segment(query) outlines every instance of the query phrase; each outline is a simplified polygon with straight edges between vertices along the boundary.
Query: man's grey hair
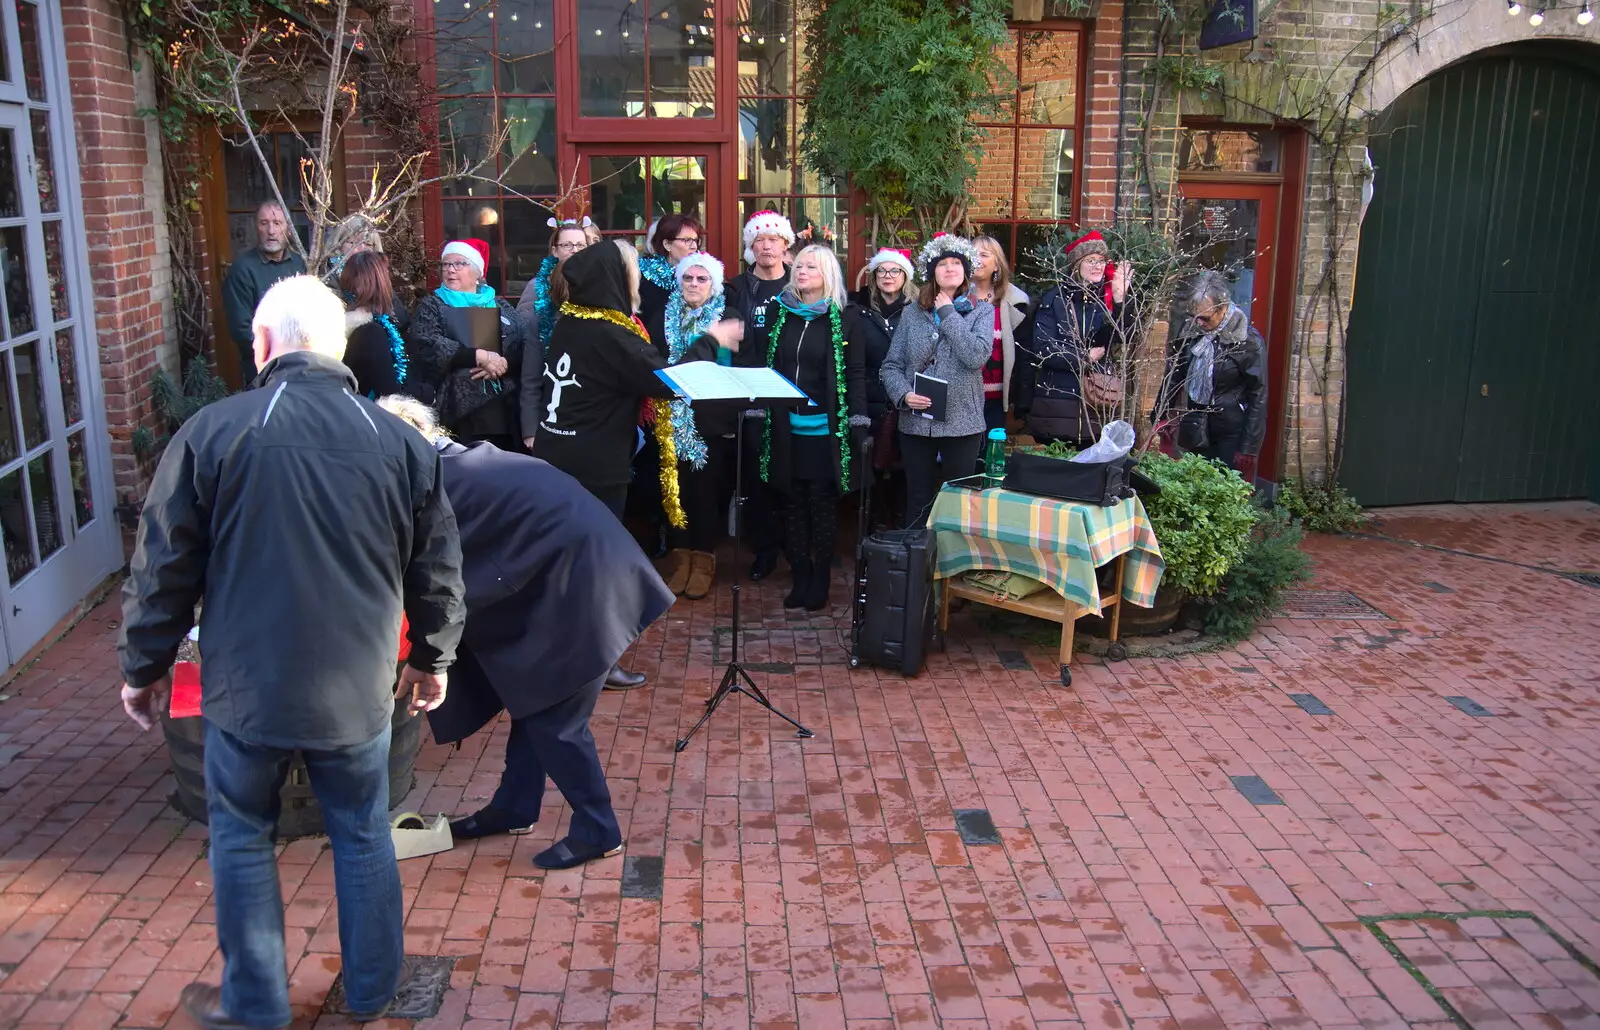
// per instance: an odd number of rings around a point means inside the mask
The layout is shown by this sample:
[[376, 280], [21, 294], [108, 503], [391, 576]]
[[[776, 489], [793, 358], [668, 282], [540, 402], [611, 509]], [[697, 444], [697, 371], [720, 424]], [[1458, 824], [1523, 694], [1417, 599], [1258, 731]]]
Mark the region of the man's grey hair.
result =
[[252, 321], [252, 330], [265, 329], [269, 332], [273, 356], [292, 351], [305, 350], [337, 360], [342, 360], [346, 346], [344, 305], [330, 289], [315, 277], [303, 274], [282, 279], [271, 287], [258, 303]]
[[276, 210], [282, 214], [286, 222], [291, 220], [289, 214], [283, 203], [274, 198], [269, 198], [259, 203], [254, 214], [259, 218], [261, 214], [269, 210]]
[[418, 431], [431, 443], [448, 438], [449, 434], [440, 423], [435, 409], [413, 398], [398, 393], [380, 398], [377, 402], [382, 409], [394, 415]]
[[1207, 269], [1197, 273], [1191, 281], [1189, 293], [1189, 306], [1191, 311], [1202, 306], [1208, 308], [1227, 305], [1232, 302], [1232, 293], [1229, 282], [1222, 272]]

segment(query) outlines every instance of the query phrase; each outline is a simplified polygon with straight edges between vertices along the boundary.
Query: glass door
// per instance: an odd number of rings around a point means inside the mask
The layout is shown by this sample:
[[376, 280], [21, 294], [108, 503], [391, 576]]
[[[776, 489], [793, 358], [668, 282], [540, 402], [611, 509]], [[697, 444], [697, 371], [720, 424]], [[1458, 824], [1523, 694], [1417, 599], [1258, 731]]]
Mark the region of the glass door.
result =
[[687, 214], [706, 224], [711, 204], [720, 196], [718, 162], [713, 159], [712, 147], [613, 145], [579, 147], [580, 182], [587, 184], [592, 215], [597, 226], [608, 236], [630, 239], [643, 247], [649, 226], [666, 214]]
[[1197, 252], [1201, 266], [1222, 271], [1231, 283], [1234, 303], [1248, 314], [1251, 321], [1271, 347], [1270, 319], [1273, 295], [1272, 290], [1280, 186], [1276, 184], [1235, 184], [1212, 182], [1181, 183], [1180, 245], [1186, 252]]

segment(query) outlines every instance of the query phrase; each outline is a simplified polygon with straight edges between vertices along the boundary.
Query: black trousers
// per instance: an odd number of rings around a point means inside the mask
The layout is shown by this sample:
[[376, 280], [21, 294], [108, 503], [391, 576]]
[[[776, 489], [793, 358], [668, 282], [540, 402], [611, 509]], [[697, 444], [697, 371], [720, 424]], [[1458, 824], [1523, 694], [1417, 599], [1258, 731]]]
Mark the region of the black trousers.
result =
[[619, 521], [623, 521], [629, 490], [629, 486], [625, 484], [609, 488], [589, 488], [590, 492], [608, 508]]
[[983, 433], [951, 437], [925, 437], [901, 433], [899, 437], [906, 480], [907, 502], [904, 528], [918, 528], [926, 523], [939, 490], [945, 482], [973, 474], [984, 439]]
[[791, 567], [806, 560], [827, 565], [831, 560], [837, 536], [837, 488], [833, 480], [794, 479], [790, 493], [785, 496], [785, 531], [784, 550]]
[[621, 844], [621, 833], [589, 721], [606, 680], [603, 675], [560, 704], [512, 722], [507, 748], [505, 770], [491, 805], [515, 815], [525, 826], [538, 819], [547, 777], [554, 782], [573, 810], [568, 836], [582, 843], [607, 849]]
[[669, 530], [668, 538], [670, 547], [713, 553], [718, 541], [725, 535], [727, 504], [733, 489], [735, 440], [715, 436], [705, 440], [708, 453], [705, 467], [696, 471], [688, 462], [679, 463], [679, 491], [687, 522], [686, 528]]
[[742, 481], [745, 500], [743, 506], [742, 542], [758, 557], [769, 557], [774, 560], [783, 548], [785, 497], [761, 480], [760, 456], [764, 426], [761, 418], [746, 419], [743, 429]]

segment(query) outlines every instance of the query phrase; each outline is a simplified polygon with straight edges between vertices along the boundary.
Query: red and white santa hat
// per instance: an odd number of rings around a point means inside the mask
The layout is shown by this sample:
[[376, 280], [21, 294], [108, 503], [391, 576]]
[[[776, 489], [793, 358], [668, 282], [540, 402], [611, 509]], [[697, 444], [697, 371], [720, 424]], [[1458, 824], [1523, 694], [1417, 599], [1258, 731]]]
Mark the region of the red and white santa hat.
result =
[[901, 269], [909, 280], [914, 277], [915, 271], [912, 260], [912, 254], [909, 249], [891, 248], [882, 248], [872, 257], [867, 266], [868, 273], [876, 272], [883, 265], [892, 265]]
[[752, 215], [745, 224], [742, 235], [744, 247], [744, 257], [747, 263], [754, 264], [756, 260], [752, 245], [759, 236], [774, 236], [784, 239], [787, 245], [792, 246], [796, 238], [790, 220], [778, 212], [764, 209]]
[[463, 240], [451, 241], [442, 250], [441, 261], [453, 256], [461, 257], [474, 266], [481, 278], [485, 274], [488, 259], [489, 245], [485, 240], [473, 238]]

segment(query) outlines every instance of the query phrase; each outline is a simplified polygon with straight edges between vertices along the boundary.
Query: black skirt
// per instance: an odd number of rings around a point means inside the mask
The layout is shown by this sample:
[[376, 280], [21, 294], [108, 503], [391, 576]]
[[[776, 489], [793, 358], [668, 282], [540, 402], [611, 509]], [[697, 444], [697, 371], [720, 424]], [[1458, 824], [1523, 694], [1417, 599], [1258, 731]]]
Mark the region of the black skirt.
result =
[[818, 480], [832, 482], [836, 477], [837, 440], [830, 435], [814, 436], [796, 434], [791, 436], [791, 457], [792, 475], [793, 479]]

